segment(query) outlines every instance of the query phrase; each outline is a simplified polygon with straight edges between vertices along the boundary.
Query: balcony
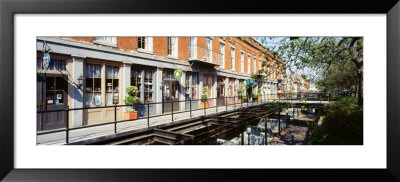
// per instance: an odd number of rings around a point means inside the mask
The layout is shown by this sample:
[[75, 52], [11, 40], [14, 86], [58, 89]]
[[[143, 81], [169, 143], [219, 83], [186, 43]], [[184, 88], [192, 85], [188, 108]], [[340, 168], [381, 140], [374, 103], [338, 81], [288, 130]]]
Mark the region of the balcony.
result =
[[188, 59], [189, 63], [190, 63], [194, 65], [200, 65], [213, 67], [222, 65], [222, 54], [203, 47], [197, 46], [191, 46], [189, 49], [189, 57]]

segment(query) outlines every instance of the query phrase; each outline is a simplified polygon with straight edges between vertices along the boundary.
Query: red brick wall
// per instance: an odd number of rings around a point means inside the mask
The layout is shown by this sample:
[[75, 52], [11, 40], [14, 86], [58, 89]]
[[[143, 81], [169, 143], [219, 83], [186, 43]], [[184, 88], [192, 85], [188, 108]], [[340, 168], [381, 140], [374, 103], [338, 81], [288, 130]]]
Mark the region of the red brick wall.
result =
[[153, 37], [153, 51], [154, 55], [162, 56], [163, 57], [167, 57], [167, 37]]
[[187, 62], [189, 57], [189, 37], [178, 37], [178, 56], [179, 60], [182, 60]]
[[119, 50], [130, 51], [137, 51], [138, 41], [137, 37], [117, 37], [117, 45]]
[[71, 39], [82, 42], [86, 42], [93, 43], [94, 37], [71, 37]]

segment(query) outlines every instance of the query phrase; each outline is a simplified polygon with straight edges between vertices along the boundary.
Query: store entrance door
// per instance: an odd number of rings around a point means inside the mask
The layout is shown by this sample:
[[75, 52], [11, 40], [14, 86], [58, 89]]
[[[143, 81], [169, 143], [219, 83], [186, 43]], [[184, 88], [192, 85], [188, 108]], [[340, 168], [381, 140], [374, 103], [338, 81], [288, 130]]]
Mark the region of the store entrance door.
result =
[[164, 80], [163, 93], [163, 113], [167, 113], [172, 112], [172, 108], [174, 112], [177, 111], [179, 111], [179, 102], [176, 101], [179, 101], [179, 82], [176, 80]]
[[[48, 111], [57, 110], [65, 110], [68, 105], [67, 100], [68, 102], [68, 84], [67, 80], [62, 77], [65, 75], [57, 74], [48, 74], [44, 75], [38, 75], [37, 87], [38, 93], [38, 110], [44, 110]], [[37, 130], [48, 130], [62, 128], [66, 127], [66, 111], [55, 111], [57, 112], [38, 113], [37, 120]], [[39, 77], [42, 78], [39, 81]]]
[[226, 79], [223, 78], [218, 78], [217, 87], [217, 106], [221, 106], [225, 105], [225, 84], [224, 80]]

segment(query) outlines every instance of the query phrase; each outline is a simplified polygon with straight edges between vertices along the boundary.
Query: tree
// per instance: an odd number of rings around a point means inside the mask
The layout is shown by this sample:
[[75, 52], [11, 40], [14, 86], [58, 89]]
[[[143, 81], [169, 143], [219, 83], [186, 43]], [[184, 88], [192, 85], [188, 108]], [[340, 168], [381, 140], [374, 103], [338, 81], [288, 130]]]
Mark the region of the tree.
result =
[[[268, 49], [272, 51], [271, 58], [276, 60], [280, 57], [286, 61], [286, 65], [291, 72], [295, 69], [300, 70], [308, 70], [318, 72], [323, 74], [313, 74], [311, 80], [314, 80], [315, 75], [325, 75], [332, 65], [342, 64], [346, 64], [349, 62], [353, 63], [355, 67], [353, 71], [357, 74], [358, 82], [358, 103], [361, 107], [363, 103], [363, 37], [293, 37], [291, 38], [283, 38], [272, 44], [268, 44], [267, 38], [261, 38], [261, 42], [267, 45]], [[270, 38], [271, 41], [273, 38]]]

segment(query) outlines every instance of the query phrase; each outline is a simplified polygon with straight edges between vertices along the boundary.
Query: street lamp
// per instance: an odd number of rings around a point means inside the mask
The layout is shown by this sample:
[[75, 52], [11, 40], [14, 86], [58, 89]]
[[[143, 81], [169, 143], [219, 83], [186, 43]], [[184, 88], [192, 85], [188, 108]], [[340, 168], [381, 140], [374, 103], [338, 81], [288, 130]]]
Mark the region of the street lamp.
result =
[[84, 81], [84, 77], [82, 75], [77, 79], [78, 81], [77, 88], [82, 90], [83, 82]]
[[251, 131], [251, 127], [247, 127], [246, 131], [248, 135], [248, 145], [250, 145], [250, 137]]

